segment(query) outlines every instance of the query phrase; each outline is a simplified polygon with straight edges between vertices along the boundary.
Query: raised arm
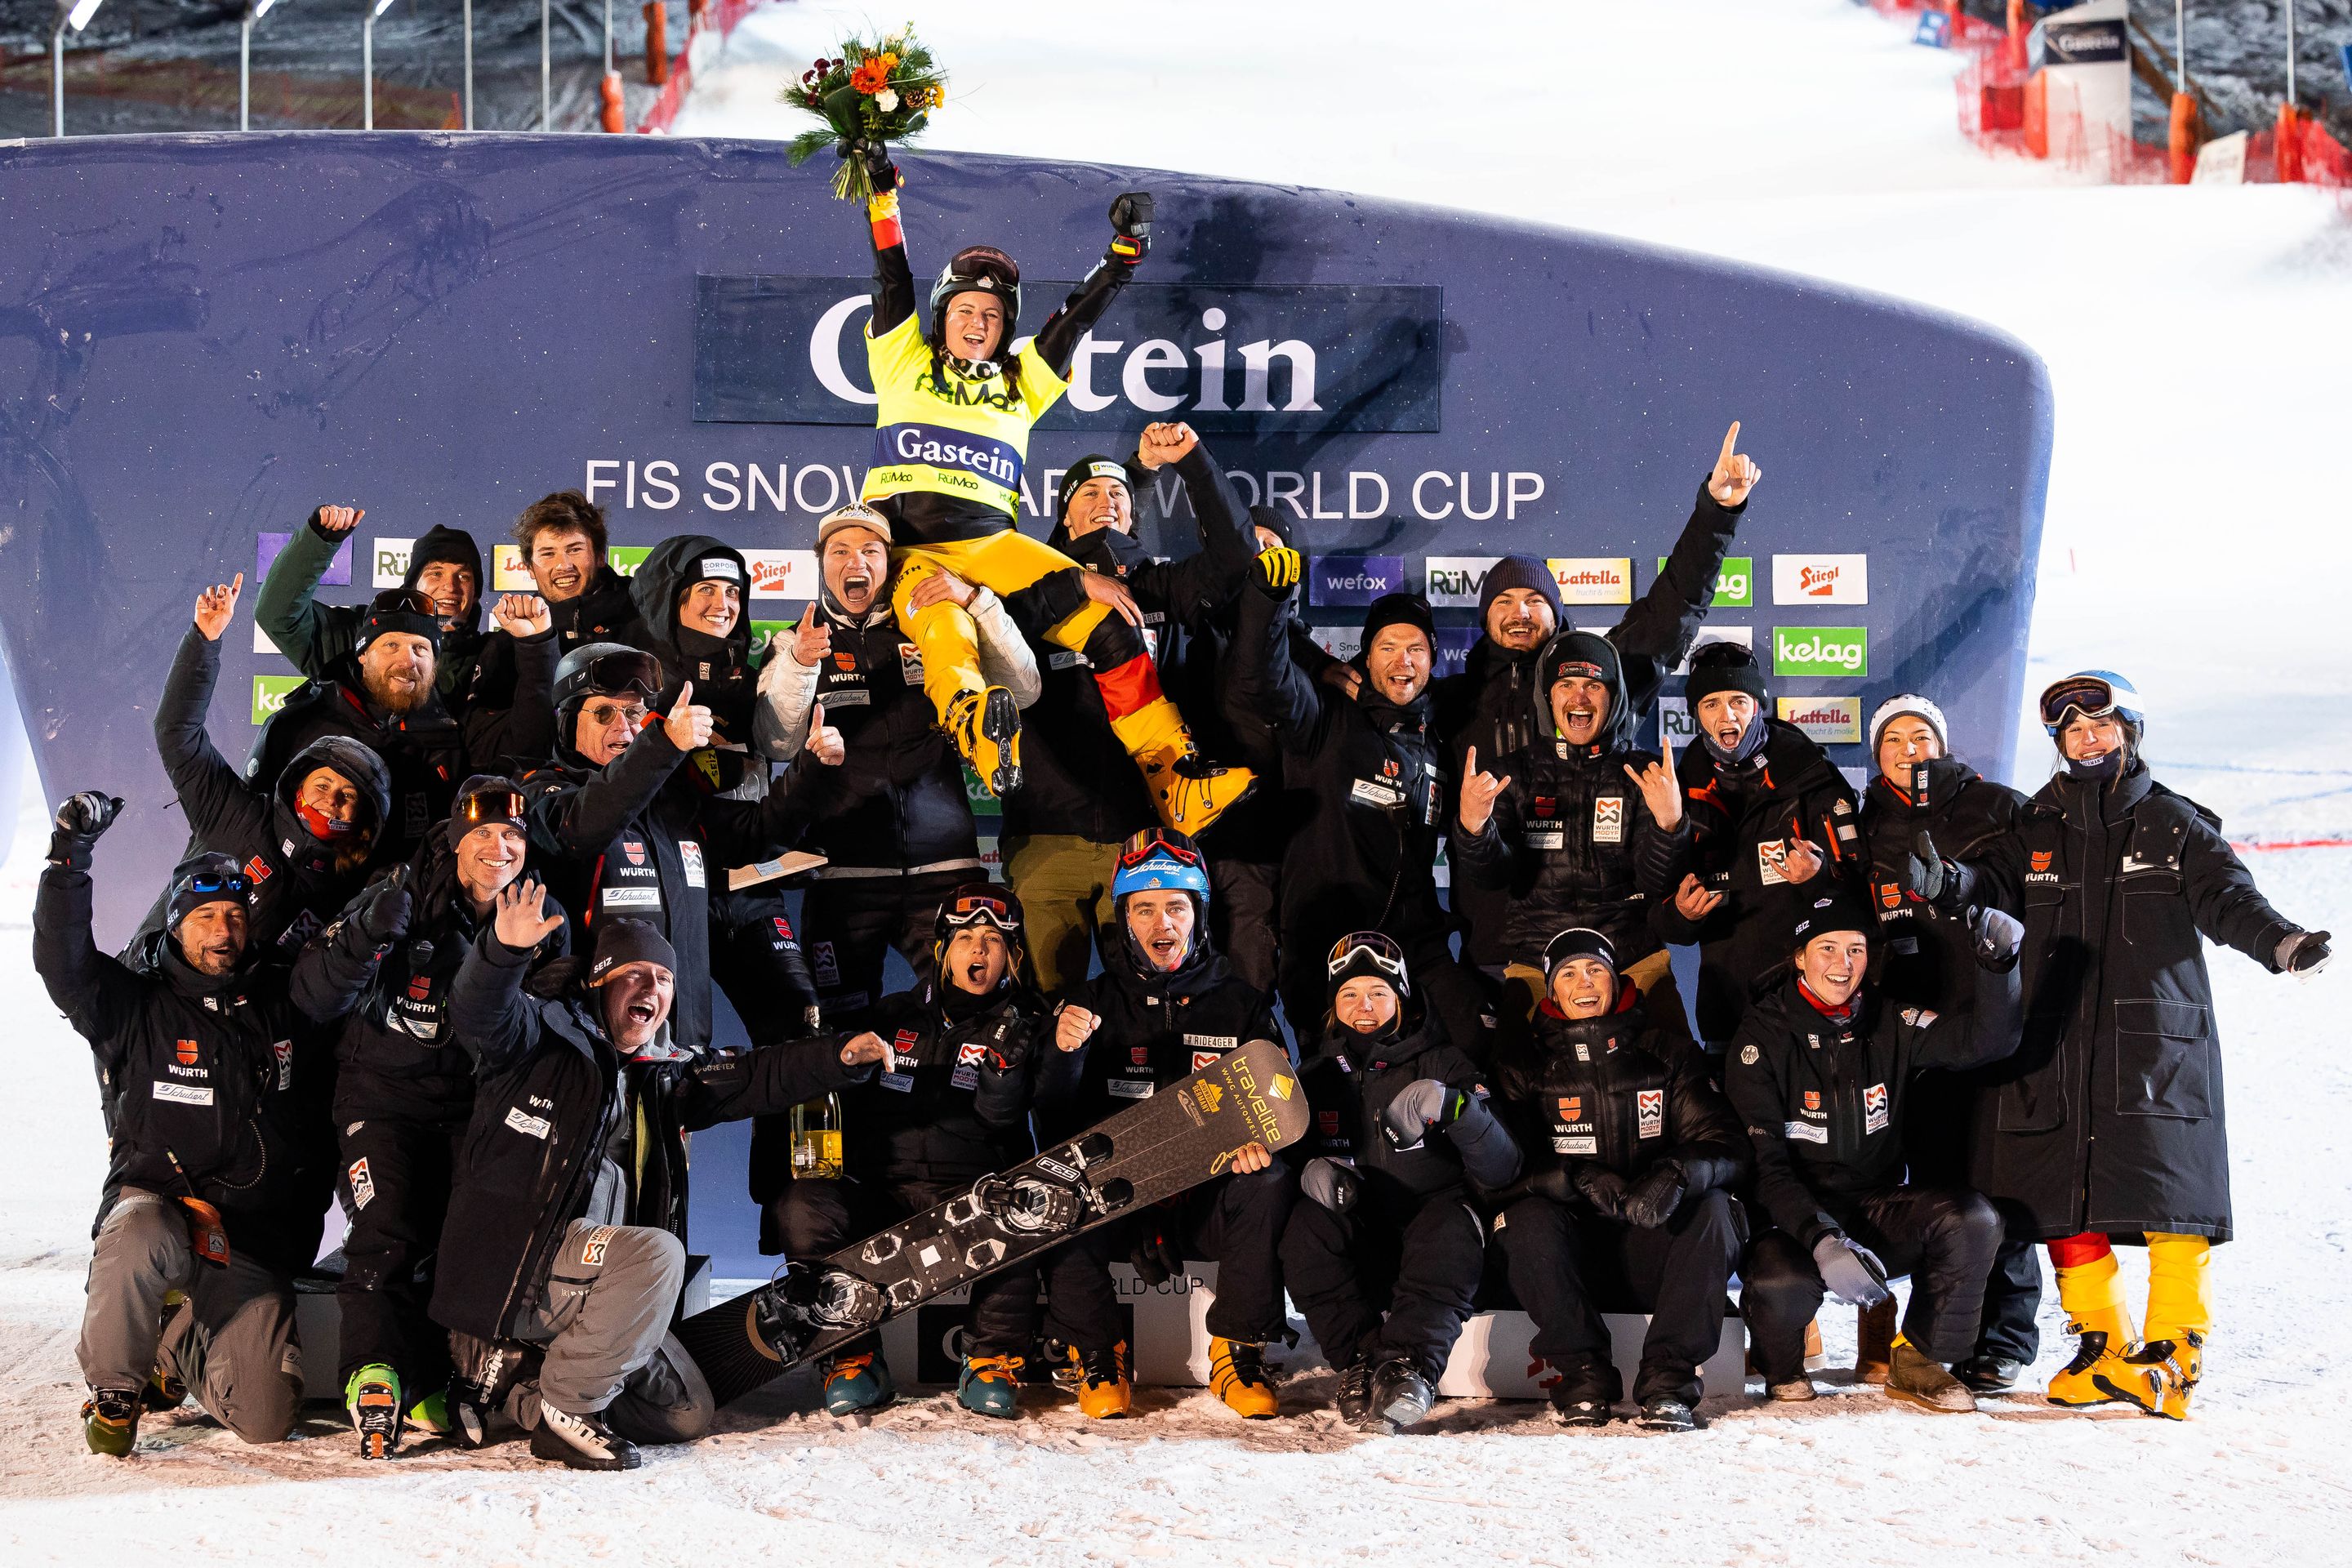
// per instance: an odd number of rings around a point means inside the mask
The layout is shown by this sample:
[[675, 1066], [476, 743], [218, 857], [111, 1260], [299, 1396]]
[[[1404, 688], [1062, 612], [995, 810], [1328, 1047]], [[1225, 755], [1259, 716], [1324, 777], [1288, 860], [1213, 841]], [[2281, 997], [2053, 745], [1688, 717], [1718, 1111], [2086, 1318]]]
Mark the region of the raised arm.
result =
[[121, 808], [121, 801], [97, 792], [84, 792], [68, 798], [57, 813], [47, 863], [39, 877], [34, 910], [33, 960], [52, 999], [71, 1023], [103, 1056], [143, 982], [118, 961], [99, 952], [92, 937], [90, 867], [96, 840], [111, 824]]
[[1239, 595], [1236, 630], [1230, 649], [1231, 667], [1223, 688], [1228, 715], [1244, 732], [1270, 728], [1276, 743], [1285, 752], [1302, 756], [1314, 752], [1326, 721], [1325, 694], [1289, 655], [1289, 587], [1276, 587], [1261, 574], [1251, 577], [1250, 587]]
[[[671, 738], [669, 723], [648, 724], [621, 754], [596, 773], [576, 784], [559, 780], [544, 788], [531, 805], [532, 836], [547, 849], [562, 856], [592, 857], [604, 849], [617, 835], [652, 804], [687, 753]], [[691, 708], [692, 683], [687, 683], [673, 710], [672, 718]]]
[[1700, 488], [1695, 508], [1656, 579], [1606, 635], [1620, 651], [1631, 699], [1637, 711], [1647, 711], [1664, 675], [1683, 660], [1712, 601], [1716, 582], [1752, 487], [1760, 478], [1760, 468], [1735, 449], [1740, 427], [1735, 421], [1727, 434], [1715, 468]]
[[900, 177], [884, 145], [877, 142], [866, 153], [874, 194], [866, 205], [875, 266], [872, 314], [867, 335], [877, 339], [908, 320], [916, 310], [914, 281], [905, 248], [900, 216]]
[[194, 623], [184, 637], [157, 701], [153, 725], [158, 752], [194, 837], [201, 843], [250, 836], [267, 826], [271, 813], [267, 795], [251, 788], [212, 742], [205, 725], [220, 668], [220, 638], [230, 620], [242, 583], [241, 574], [231, 584], [206, 589], [197, 599]]
[[1150, 246], [1154, 201], [1149, 193], [1131, 191], [1116, 198], [1108, 214], [1115, 233], [1104, 257], [1037, 332], [1034, 349], [1056, 376], [1066, 380], [1076, 346], [1128, 282]]
[[869, 1031], [856, 1036], [825, 1035], [701, 1057], [688, 1069], [682, 1085], [682, 1124], [689, 1132], [722, 1122], [787, 1112], [795, 1106], [871, 1079], [883, 1053], [883, 1042]]
[[792, 637], [774, 640], [759, 675], [753, 711], [753, 750], [775, 761], [788, 762], [799, 754], [806, 738], [822, 662], [830, 651], [830, 630], [812, 600], [797, 619]]
[[356, 626], [363, 612], [355, 607], [319, 605], [315, 599], [316, 588], [342, 545], [352, 538], [364, 510], [340, 506], [321, 506], [291, 534], [259, 586], [255, 607], [256, 625], [303, 674], [317, 679], [331, 665], [352, 652]]
[[478, 1075], [499, 1071], [519, 1059], [535, 1042], [537, 1029], [523, 986], [539, 945], [565, 924], [562, 910], [550, 907], [541, 883], [529, 875], [499, 893], [495, 916], [467, 952], [450, 992], [449, 1011], [453, 1040], [475, 1060]]

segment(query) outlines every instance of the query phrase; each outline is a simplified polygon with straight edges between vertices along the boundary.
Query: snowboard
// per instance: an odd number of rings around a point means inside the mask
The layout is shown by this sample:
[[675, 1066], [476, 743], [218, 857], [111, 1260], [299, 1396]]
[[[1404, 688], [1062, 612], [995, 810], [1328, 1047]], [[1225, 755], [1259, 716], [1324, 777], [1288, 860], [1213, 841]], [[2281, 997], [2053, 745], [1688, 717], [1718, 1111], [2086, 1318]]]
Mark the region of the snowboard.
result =
[[1303, 1137], [1309, 1121], [1304, 1089], [1281, 1046], [1259, 1040], [1239, 1048], [1075, 1138], [1057, 1142], [1028, 1161], [981, 1180], [964, 1194], [817, 1261], [791, 1264], [770, 1283], [683, 1320], [675, 1331], [722, 1406], [757, 1389], [797, 1364], [826, 1353], [933, 1298], [1118, 1217], [1179, 1194], [1225, 1172], [1234, 1153], [1254, 1141], [1277, 1151]]

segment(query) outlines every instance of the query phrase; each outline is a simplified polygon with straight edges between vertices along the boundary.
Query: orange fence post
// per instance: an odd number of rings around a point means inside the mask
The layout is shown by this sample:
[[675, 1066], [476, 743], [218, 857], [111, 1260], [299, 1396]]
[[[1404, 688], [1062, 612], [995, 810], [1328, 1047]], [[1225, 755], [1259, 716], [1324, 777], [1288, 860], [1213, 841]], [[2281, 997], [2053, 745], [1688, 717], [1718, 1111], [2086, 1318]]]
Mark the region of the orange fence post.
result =
[[2280, 183], [2295, 183], [2302, 179], [2300, 112], [2292, 102], [2282, 102], [2278, 111], [2275, 156], [2277, 176]]
[[2006, 17], [2007, 37], [2003, 48], [2004, 60], [2011, 68], [2021, 70], [2025, 68], [2029, 30], [2024, 16], [2024, 0], [2007, 0]]
[[2171, 100], [2168, 142], [2170, 184], [2188, 184], [2192, 178], [2198, 149], [2198, 113], [2194, 99], [2188, 93], [2176, 91]]
[[2023, 92], [2022, 126], [2026, 151], [2034, 158], [2046, 159], [2050, 153], [2047, 105], [2047, 73], [2037, 69], [2027, 80]]
[[646, 81], [656, 88], [667, 85], [668, 79], [668, 54], [666, 44], [666, 6], [663, 0], [647, 0], [643, 8], [646, 25]]
[[625, 131], [625, 116], [623, 80], [619, 72], [615, 70], [604, 73], [601, 81], [601, 122], [603, 131], [609, 133], [619, 133]]

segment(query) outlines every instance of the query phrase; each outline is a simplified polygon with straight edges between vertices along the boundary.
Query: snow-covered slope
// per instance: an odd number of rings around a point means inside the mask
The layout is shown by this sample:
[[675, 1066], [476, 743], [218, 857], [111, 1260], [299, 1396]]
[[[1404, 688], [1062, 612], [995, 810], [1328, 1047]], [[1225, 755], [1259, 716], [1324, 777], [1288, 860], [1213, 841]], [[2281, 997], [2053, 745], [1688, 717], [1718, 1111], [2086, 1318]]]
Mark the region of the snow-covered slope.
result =
[[[929, 1399], [856, 1427], [814, 1414], [804, 1379], [730, 1416], [722, 1436], [621, 1479], [550, 1475], [509, 1447], [478, 1458], [425, 1453], [370, 1472], [324, 1425], [283, 1449], [247, 1450], [206, 1427], [158, 1428], [159, 1448], [125, 1466], [79, 1454], [70, 1347], [101, 1151], [86, 1054], [51, 1016], [24, 957], [37, 823], [0, 877], [0, 968], [18, 998], [14, 1135], [0, 1144], [0, 1316], [16, 1352], [0, 1379], [0, 1529], [9, 1560], [326, 1560], [387, 1552], [434, 1561], [696, 1563], [789, 1555], [841, 1563], [1870, 1563], [2352, 1561], [2342, 1324], [2352, 1315], [2352, 1085], [2336, 1043], [2345, 975], [2295, 986], [2227, 953], [2213, 961], [2231, 1080], [2240, 1239], [2216, 1255], [2221, 1318], [2195, 1422], [2066, 1415], [2018, 1397], [1973, 1418], [1928, 1418], [1847, 1388], [1797, 1414], [1727, 1402], [1690, 1437], [1559, 1434], [1528, 1405], [1449, 1406], [1431, 1435], [1365, 1441], [1318, 1414], [1245, 1429], [1204, 1395], [1145, 1394], [1140, 1420], [1086, 1426], [1065, 1407], [1010, 1427], [984, 1426]], [[2152, 704], [2158, 773], [2226, 814], [2234, 837], [2342, 837], [2352, 831], [2352, 744], [2339, 605], [2352, 578], [2340, 455], [2352, 418], [2352, 230], [2326, 198], [2294, 189], [2070, 189], [2030, 163], [1984, 162], [1954, 132], [1949, 59], [1843, 0], [1671, 0], [1439, 8], [1395, 2], [1121, 8], [1032, 0], [1019, 6], [916, 5], [916, 20], [958, 76], [932, 144], [1334, 185], [1607, 230], [1833, 278], [1965, 311], [2015, 331], [2048, 359], [2059, 395], [2058, 437], [2032, 650], [2038, 673], [2095, 663], [2130, 672]], [[791, 134], [774, 89], [868, 14], [799, 4], [755, 16], [679, 122], [688, 135]], [[2254, 867], [2279, 907], [2310, 925], [2352, 930], [2352, 849], [2260, 854]], [[1464, 80], [1492, 84], [1477, 125], [1435, 107]], [[1328, 1375], [1290, 1384], [1291, 1406], [1322, 1408]], [[1851, 1351], [1851, 1314], [1825, 1313], [1833, 1358]], [[1770, 505], [1770, 432], [1749, 426]]]

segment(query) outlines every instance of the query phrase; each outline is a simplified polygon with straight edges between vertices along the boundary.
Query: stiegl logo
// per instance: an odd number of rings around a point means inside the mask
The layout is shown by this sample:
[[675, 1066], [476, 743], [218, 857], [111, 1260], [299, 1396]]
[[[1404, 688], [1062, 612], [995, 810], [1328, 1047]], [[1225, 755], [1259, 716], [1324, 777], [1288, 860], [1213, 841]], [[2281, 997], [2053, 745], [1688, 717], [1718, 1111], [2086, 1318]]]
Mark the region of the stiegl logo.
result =
[[1809, 565], [1800, 569], [1800, 592], [1809, 597], [1827, 597], [1834, 593], [1840, 572], [1839, 567]]

